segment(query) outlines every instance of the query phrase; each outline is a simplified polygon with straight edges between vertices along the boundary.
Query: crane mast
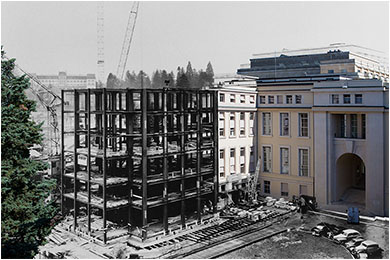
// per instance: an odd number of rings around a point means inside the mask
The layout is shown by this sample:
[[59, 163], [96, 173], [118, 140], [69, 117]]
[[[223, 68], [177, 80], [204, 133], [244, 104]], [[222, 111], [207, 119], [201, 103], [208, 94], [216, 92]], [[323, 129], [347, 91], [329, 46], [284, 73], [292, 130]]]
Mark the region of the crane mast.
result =
[[139, 5], [139, 1], [135, 1], [133, 4], [130, 12], [127, 26], [124, 39], [120, 56], [120, 58], [116, 74], [118, 78], [123, 80], [126, 65], [130, 48], [131, 43], [133, 36], [137, 17]]
[[98, 84], [99, 82], [105, 85], [104, 73], [105, 69], [104, 52], [104, 3], [103, 1], [99, 1], [97, 5], [97, 74]]

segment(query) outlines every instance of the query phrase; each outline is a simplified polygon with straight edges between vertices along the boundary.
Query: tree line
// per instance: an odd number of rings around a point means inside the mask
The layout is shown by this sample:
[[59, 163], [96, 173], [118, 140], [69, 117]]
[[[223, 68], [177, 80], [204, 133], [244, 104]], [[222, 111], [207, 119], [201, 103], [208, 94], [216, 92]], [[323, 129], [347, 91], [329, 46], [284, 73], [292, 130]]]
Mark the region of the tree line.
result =
[[133, 88], [137, 89], [146, 88], [150, 88], [157, 89], [165, 87], [178, 88], [196, 88], [200, 89], [206, 87], [212, 87], [214, 76], [213, 68], [210, 62], [206, 65], [206, 70], [197, 70], [192, 68], [191, 62], [188, 62], [186, 69], [183, 67], [178, 66], [176, 76], [172, 71], [168, 73], [166, 70], [155, 70], [150, 78], [145, 72], [141, 71], [137, 73], [127, 71], [124, 80], [118, 79], [114, 74], [110, 73], [108, 76], [106, 84], [107, 88]]

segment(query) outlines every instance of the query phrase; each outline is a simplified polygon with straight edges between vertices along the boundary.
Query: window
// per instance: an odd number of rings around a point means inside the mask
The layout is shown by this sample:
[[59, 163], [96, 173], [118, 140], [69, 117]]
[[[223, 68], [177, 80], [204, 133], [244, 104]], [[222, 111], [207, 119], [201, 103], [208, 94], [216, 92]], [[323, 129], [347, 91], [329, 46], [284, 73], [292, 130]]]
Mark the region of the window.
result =
[[341, 123], [340, 121], [340, 136], [341, 138], [345, 138], [347, 135], [347, 127], [346, 129], [347, 119], [346, 114], [345, 114], [341, 116], [340, 119]]
[[235, 173], [235, 148], [231, 148], [230, 151], [230, 173], [233, 174]]
[[240, 103], [245, 103], [245, 95], [240, 95]]
[[288, 183], [281, 183], [281, 196], [289, 197], [288, 196]]
[[309, 166], [308, 149], [300, 149], [298, 150], [299, 162], [299, 176], [309, 176]]
[[224, 114], [225, 113], [221, 112], [219, 114], [219, 133], [220, 137], [224, 137], [225, 135], [225, 121]]
[[225, 167], [224, 152], [225, 152], [224, 150], [220, 150], [220, 157], [219, 155], [220, 159], [219, 163], [220, 169], [220, 177], [225, 177]]
[[350, 94], [344, 94], [343, 97], [343, 103], [346, 104], [350, 104], [351, 103], [351, 99]]
[[220, 96], [220, 102], [225, 102], [225, 94], [221, 93]]
[[244, 112], [240, 112], [240, 136], [244, 136], [245, 134], [245, 114]]
[[299, 194], [302, 195], [308, 195], [307, 185], [299, 185]]
[[254, 112], [250, 112], [249, 115], [250, 119], [249, 117], [250, 120], [249, 122], [250, 132], [249, 130], [249, 135], [254, 135]]
[[286, 98], [286, 104], [292, 104], [292, 95], [287, 95]]
[[266, 194], [270, 194], [270, 181], [264, 181], [264, 193]]
[[226, 190], [226, 185], [221, 185], [221, 192], [225, 192]]
[[274, 96], [268, 96], [268, 103], [270, 104], [274, 104]]
[[341, 73], [344, 74], [348, 73], [347, 72], [347, 69], [341, 69]]
[[280, 152], [281, 164], [280, 162], [281, 168], [281, 174], [289, 174], [289, 149], [287, 148], [280, 148]]
[[331, 103], [334, 104], [339, 104], [339, 95], [337, 94], [331, 94]]
[[308, 137], [308, 113], [300, 113], [298, 114], [299, 122], [299, 136], [302, 137]]
[[263, 113], [262, 114], [262, 126], [263, 124], [262, 133], [264, 135], [270, 135], [272, 134], [271, 121], [271, 113], [269, 112], [265, 112]]
[[245, 147], [241, 147], [243, 148], [240, 148], [240, 171], [241, 173], [245, 173]]
[[254, 95], [250, 95], [250, 100], [249, 98], [250, 104], [254, 104], [255, 102], [255, 96]]
[[230, 115], [230, 136], [235, 136], [236, 132], [235, 134], [235, 113], [231, 112]]
[[295, 103], [297, 104], [301, 104], [302, 102], [302, 95], [295, 95]]
[[264, 146], [263, 149], [263, 172], [271, 172], [271, 165], [272, 161], [271, 148], [270, 146]]
[[362, 94], [355, 94], [355, 104], [362, 104]]
[[265, 96], [259, 96], [259, 100], [260, 104], [265, 104]]
[[334, 70], [328, 70], [329, 75], [330, 74], [333, 74], [334, 72]]
[[231, 103], [235, 103], [235, 94], [230, 94], [230, 101]]
[[280, 136], [288, 136], [289, 134], [289, 114], [287, 113], [280, 113]]
[[250, 172], [254, 172], [255, 171], [255, 167], [254, 152], [254, 147], [252, 147], [254, 146], [250, 147], [250, 157], [249, 166], [249, 170]]
[[277, 104], [283, 104], [283, 96], [281, 95], [277, 95]]
[[357, 138], [357, 128], [358, 130], [357, 121], [357, 114], [351, 114], [351, 137], [353, 138]]
[[366, 115], [364, 114], [361, 115], [362, 132], [362, 138], [365, 139], [366, 137]]

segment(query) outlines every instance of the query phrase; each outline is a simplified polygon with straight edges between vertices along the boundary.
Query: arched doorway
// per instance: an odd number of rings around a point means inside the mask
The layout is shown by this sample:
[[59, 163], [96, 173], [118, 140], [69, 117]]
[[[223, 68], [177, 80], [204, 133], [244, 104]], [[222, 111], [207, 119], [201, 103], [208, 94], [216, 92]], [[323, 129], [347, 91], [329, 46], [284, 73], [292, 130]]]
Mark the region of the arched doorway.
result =
[[334, 201], [344, 202], [350, 204], [365, 204], [365, 166], [363, 161], [360, 157], [355, 154], [347, 153], [340, 156], [336, 163], [335, 193]]

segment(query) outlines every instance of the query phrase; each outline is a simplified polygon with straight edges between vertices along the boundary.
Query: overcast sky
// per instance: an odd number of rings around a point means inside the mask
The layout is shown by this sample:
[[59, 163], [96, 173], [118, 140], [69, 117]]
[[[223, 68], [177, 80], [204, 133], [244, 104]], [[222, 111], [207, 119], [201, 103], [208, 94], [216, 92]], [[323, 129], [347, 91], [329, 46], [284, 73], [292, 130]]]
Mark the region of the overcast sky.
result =
[[[311, 47], [323, 47], [336, 42], [359, 45], [383, 51], [388, 53], [389, 43], [389, 2], [141, 2], [133, 40], [126, 69], [138, 71], [142, 69], [149, 74], [156, 69], [164, 69], [176, 72], [177, 66], [186, 66], [190, 60], [194, 69], [204, 69], [210, 60], [216, 73], [235, 73], [240, 64], [247, 63], [253, 54], [259, 53]], [[57, 74], [60, 70], [72, 74], [97, 73], [96, 22], [97, 2], [1, 2], [1, 43], [9, 56], [17, 58], [17, 63], [27, 71], [42, 74]], [[105, 2], [105, 73], [116, 72], [130, 9], [133, 2]]]

